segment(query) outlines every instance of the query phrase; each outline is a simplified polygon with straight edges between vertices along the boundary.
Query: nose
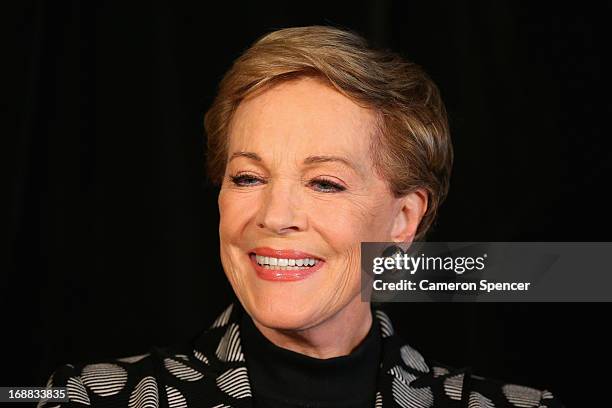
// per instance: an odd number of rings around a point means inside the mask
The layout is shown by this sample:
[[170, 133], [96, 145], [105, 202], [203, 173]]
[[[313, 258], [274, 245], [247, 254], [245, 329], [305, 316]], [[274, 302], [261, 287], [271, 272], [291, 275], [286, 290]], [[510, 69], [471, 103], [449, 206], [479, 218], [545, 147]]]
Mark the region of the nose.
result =
[[306, 223], [305, 210], [299, 197], [299, 186], [294, 186], [287, 182], [279, 182], [275, 183], [270, 183], [266, 189], [264, 198], [257, 214], [256, 221], [258, 227], [277, 235], [285, 235], [292, 232], [302, 231], [306, 229]]

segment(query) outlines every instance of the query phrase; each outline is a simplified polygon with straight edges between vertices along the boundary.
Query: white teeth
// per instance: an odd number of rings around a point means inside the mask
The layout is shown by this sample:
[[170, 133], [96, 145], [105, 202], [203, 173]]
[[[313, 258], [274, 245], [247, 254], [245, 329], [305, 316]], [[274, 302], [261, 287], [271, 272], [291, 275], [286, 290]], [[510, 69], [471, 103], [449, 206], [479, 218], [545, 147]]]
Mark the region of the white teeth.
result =
[[317, 260], [313, 258], [294, 259], [282, 258], [277, 258], [258, 255], [255, 255], [255, 259], [258, 264], [263, 266], [269, 269], [275, 269], [288, 270], [301, 269], [313, 266], [317, 264]]

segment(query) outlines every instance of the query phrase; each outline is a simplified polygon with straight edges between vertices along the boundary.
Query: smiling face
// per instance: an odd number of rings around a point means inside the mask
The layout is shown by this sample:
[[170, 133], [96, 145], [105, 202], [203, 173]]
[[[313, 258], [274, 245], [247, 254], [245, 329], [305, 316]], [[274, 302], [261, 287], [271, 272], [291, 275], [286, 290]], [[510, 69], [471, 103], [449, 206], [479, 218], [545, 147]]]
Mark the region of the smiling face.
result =
[[377, 176], [370, 158], [369, 148], [375, 122], [375, 112], [359, 106], [320, 80], [306, 77], [281, 83], [243, 101], [234, 114], [229, 131], [228, 161], [219, 196], [221, 261], [226, 274], [238, 298], [255, 321], [269, 328], [296, 330], [308, 329], [339, 315], [353, 316], [369, 310], [369, 304], [360, 301], [360, 242], [365, 241], [392, 241], [396, 229], [405, 227], [402, 211], [402, 200], [393, 197], [385, 181]]

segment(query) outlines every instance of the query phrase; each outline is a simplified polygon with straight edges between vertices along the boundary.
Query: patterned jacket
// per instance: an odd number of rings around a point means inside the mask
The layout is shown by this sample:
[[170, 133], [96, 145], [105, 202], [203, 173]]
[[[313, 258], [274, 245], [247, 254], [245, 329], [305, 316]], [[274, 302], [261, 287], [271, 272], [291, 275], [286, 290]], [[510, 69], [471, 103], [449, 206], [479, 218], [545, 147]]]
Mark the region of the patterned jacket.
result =
[[[214, 321], [211, 327], [185, 345], [163, 348], [154, 347], [146, 354], [109, 361], [75, 365], [66, 364], [58, 369], [50, 376], [47, 387], [67, 387], [69, 402], [41, 402], [38, 407], [78, 407], [183, 408], [188, 407], [209, 408], [221, 408], [225, 407], [252, 408], [252, 397], [246, 362], [242, 349], [239, 330], [240, 317], [244, 310], [233, 303]], [[557, 408], [563, 406], [550, 392], [513, 384], [506, 384], [473, 375], [466, 369], [457, 369], [429, 362], [397, 335], [388, 316], [380, 310], [373, 309], [381, 330], [382, 353], [374, 408], [407, 408], [444, 407], [454, 408], [539, 407]]]

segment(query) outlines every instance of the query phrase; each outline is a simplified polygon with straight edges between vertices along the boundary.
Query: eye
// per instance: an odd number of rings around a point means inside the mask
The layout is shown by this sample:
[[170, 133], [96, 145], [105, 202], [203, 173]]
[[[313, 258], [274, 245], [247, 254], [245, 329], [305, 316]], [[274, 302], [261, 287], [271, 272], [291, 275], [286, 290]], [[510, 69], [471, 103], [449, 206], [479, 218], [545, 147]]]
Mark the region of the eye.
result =
[[338, 183], [335, 182], [328, 179], [323, 178], [319, 178], [311, 181], [309, 184], [311, 186], [317, 191], [327, 193], [333, 193], [340, 192], [346, 190], [346, 188]]
[[230, 176], [231, 181], [237, 186], [244, 187], [254, 186], [264, 182], [261, 178], [248, 174], [237, 174], [239, 175]]

